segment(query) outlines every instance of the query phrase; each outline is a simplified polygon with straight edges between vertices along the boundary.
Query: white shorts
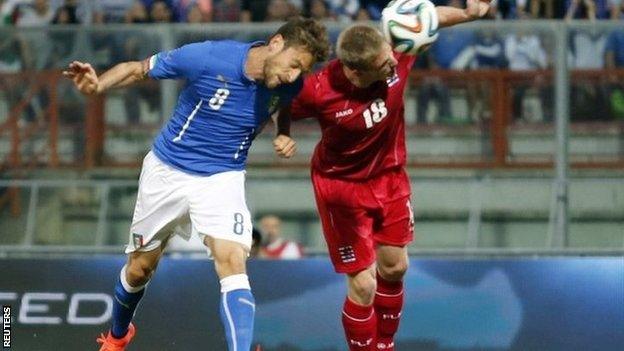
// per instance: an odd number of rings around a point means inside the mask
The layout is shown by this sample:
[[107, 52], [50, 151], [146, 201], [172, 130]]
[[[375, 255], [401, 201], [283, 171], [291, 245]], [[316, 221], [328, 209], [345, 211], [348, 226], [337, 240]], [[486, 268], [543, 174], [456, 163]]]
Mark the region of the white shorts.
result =
[[150, 151], [144, 159], [140, 177], [138, 193], [126, 253], [138, 251], [150, 251], [157, 248], [172, 235], [178, 235], [187, 240], [193, 235], [198, 235], [202, 241], [206, 235], [213, 238], [233, 241], [243, 244], [249, 251], [252, 241], [252, 230], [251, 217], [245, 201], [245, 171], [230, 171], [208, 176], [198, 176], [185, 173], [163, 163]]

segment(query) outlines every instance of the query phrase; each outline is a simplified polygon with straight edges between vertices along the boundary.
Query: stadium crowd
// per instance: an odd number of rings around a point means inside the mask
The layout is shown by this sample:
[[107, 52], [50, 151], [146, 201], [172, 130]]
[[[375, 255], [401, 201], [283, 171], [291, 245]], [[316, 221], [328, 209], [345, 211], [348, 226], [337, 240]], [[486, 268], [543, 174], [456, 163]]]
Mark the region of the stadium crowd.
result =
[[[297, 14], [329, 21], [378, 20], [388, 0], [102, 0], [98, 1], [80, 0], [0, 0], [0, 10], [3, 24], [14, 24], [18, 26], [30, 26], [54, 24], [135, 23], [187, 22], [192, 23], [219, 22], [259, 22], [280, 21]], [[617, 19], [622, 15], [624, 4], [621, 0], [494, 0], [489, 18], [518, 19], [534, 18], [559, 19]], [[447, 5], [453, 0], [434, 0], [435, 5]]]
[[[28, 70], [59, 69], [78, 57], [96, 57], [91, 60], [99, 69], [107, 68], [113, 62], [144, 58], [160, 49], [158, 38], [146, 39], [146, 33], [139, 31], [143, 23], [190, 23], [267, 22], [282, 21], [294, 15], [308, 16], [325, 21], [345, 22], [378, 20], [388, 0], [98, 0], [0, 0], [0, 26], [33, 27], [61, 25], [134, 24], [138, 31], [114, 35], [110, 33], [92, 33], [88, 39], [80, 38], [78, 31], [51, 32], [45, 35], [37, 32], [0, 36], [0, 73], [13, 73]], [[418, 60], [418, 68], [464, 70], [500, 68], [518, 71], [547, 69], [552, 67], [554, 44], [553, 36], [533, 30], [504, 35], [487, 31], [459, 29], [441, 31], [438, 39], [429, 51]], [[494, 0], [488, 18], [496, 20], [515, 19], [575, 19], [624, 21], [624, 0]], [[570, 31], [568, 62], [571, 69], [607, 69], [624, 67], [624, 28], [610, 32], [584, 28]], [[624, 106], [624, 91], [616, 81], [606, 84], [587, 84], [573, 88], [574, 101], [579, 102], [579, 108], [572, 108], [573, 114], [586, 115], [581, 106]], [[430, 102], [437, 105], [438, 121], [451, 115], [448, 88], [438, 82], [425, 80], [417, 93], [420, 106], [431, 106]], [[542, 116], [552, 116], [552, 89], [535, 86], [515, 88], [513, 100], [515, 114], [520, 116], [526, 91], [534, 95], [537, 89], [538, 101], [545, 106]], [[133, 101], [138, 97], [147, 102], [151, 110], [157, 109], [158, 102], [149, 87], [140, 87], [131, 91], [126, 98], [125, 108], [128, 116], [140, 116]], [[463, 0], [432, 0], [437, 5], [464, 7]], [[188, 42], [207, 39], [191, 33], [178, 39]], [[427, 121], [427, 107], [417, 110], [417, 122]], [[597, 113], [607, 119], [620, 115], [624, 116], [624, 111]], [[238, 40], [255, 40], [260, 38], [242, 38]], [[139, 117], [128, 117], [131, 122]], [[81, 40], [89, 45], [77, 44]]]

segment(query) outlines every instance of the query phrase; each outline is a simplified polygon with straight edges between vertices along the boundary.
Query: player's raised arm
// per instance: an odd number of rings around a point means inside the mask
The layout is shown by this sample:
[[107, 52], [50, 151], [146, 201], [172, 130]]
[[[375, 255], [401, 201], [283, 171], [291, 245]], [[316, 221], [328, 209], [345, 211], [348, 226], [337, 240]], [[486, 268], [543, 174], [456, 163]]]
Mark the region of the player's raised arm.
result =
[[138, 81], [145, 79], [146, 75], [145, 65], [141, 62], [135, 61], [126, 62], [118, 64], [98, 77], [96, 71], [90, 64], [77, 61], [73, 61], [63, 73], [63, 75], [71, 79], [79, 91], [86, 95], [93, 95], [100, 94], [110, 89], [127, 86]]
[[439, 22], [439, 27], [447, 27], [462, 23], [473, 21], [485, 16], [489, 10], [490, 4], [490, 0], [466, 0], [466, 9], [462, 9], [446, 6], [436, 6]]

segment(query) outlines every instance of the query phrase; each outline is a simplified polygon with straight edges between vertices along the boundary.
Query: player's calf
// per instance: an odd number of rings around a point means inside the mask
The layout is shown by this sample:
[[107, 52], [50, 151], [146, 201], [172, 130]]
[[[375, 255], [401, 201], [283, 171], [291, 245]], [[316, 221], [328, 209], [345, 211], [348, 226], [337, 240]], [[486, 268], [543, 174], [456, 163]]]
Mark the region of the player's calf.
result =
[[399, 326], [404, 297], [403, 284], [401, 280], [395, 281], [387, 280], [378, 273], [377, 276], [377, 290], [375, 294], [374, 307], [377, 318], [376, 341], [376, 346], [375, 350], [394, 351], [394, 338]]
[[251, 291], [247, 275], [245, 274], [236, 274], [221, 279], [221, 294], [220, 313], [226, 336], [228, 346], [228, 350], [250, 350], [253, 336], [255, 309], [255, 300]]

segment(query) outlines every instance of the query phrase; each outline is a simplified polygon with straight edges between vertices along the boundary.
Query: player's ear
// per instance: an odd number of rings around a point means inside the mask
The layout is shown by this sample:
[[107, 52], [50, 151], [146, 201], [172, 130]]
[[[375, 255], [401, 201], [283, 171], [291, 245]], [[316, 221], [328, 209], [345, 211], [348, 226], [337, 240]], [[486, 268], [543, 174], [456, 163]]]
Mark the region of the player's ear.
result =
[[271, 51], [274, 52], [279, 52], [284, 48], [284, 44], [285, 44], [283, 36], [280, 34], [276, 34], [270, 38], [268, 45]]

